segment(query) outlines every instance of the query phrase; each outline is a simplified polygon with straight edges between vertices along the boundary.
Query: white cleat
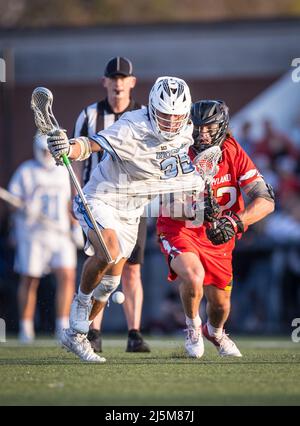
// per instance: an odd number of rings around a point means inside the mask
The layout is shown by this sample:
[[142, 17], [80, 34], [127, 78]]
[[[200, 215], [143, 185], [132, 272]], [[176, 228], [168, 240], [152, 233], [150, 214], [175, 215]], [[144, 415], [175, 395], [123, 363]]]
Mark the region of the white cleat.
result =
[[214, 344], [219, 353], [220, 356], [227, 356], [242, 357], [241, 353], [234, 342], [227, 335], [223, 329], [222, 337], [218, 338], [209, 335], [207, 324], [205, 324], [202, 330], [205, 337]]
[[79, 299], [77, 295], [76, 295], [73, 300], [70, 311], [70, 328], [76, 331], [81, 334], [87, 334], [89, 330], [89, 317], [92, 306], [92, 301], [88, 304], [83, 304]]
[[204, 353], [204, 346], [202, 334], [201, 326], [196, 328], [192, 327], [189, 327], [185, 330], [187, 334], [186, 336], [185, 347], [187, 352], [190, 357], [197, 358], [201, 358]]
[[101, 357], [94, 352], [88, 339], [86, 334], [80, 334], [70, 329], [65, 329], [62, 334], [61, 342], [63, 347], [69, 351], [73, 352], [75, 354], [80, 357], [80, 359], [86, 362], [95, 363], [103, 363], [107, 360], [103, 357]]

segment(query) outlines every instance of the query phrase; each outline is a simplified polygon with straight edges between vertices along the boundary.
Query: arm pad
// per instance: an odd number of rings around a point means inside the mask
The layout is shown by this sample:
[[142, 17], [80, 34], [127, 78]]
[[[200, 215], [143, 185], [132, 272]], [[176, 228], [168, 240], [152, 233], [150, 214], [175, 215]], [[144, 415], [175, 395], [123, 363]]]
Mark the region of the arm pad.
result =
[[79, 138], [74, 138], [69, 140], [70, 145], [72, 150], [72, 144], [73, 146], [76, 142], [79, 144], [80, 148], [80, 154], [76, 161], [83, 161], [88, 158], [91, 154], [92, 153], [91, 146], [90, 142], [88, 137], [77, 137]]

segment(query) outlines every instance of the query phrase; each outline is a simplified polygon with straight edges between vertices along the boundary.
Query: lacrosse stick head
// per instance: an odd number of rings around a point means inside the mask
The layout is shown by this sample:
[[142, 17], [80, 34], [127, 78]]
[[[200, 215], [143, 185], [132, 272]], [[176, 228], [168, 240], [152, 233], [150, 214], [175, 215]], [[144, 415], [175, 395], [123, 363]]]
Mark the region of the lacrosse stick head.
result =
[[222, 152], [219, 146], [213, 146], [208, 148], [200, 153], [194, 158], [193, 163], [196, 169], [205, 182], [208, 186], [212, 181], [214, 177], [218, 172], [219, 169], [218, 164], [221, 158]]
[[32, 92], [31, 103], [31, 108], [34, 113], [34, 118], [36, 126], [42, 134], [47, 134], [51, 131], [55, 129], [59, 128], [58, 123], [53, 114], [52, 109], [53, 97], [52, 93], [49, 89], [42, 87], [38, 87]]

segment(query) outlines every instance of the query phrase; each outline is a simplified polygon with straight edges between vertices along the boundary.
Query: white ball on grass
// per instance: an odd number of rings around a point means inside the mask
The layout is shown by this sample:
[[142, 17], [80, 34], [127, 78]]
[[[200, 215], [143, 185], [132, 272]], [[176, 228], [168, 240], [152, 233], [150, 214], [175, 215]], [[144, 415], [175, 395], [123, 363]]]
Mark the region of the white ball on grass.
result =
[[125, 295], [121, 291], [118, 291], [114, 292], [112, 296], [112, 300], [114, 303], [121, 304], [123, 303], [125, 299]]

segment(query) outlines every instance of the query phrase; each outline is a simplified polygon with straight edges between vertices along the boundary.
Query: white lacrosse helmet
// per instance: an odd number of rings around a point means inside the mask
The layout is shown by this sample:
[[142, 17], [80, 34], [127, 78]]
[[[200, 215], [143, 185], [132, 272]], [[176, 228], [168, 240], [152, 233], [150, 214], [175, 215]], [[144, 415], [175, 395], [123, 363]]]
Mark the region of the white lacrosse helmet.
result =
[[48, 149], [47, 140], [47, 135], [44, 135], [39, 132], [38, 131], [34, 137], [33, 148], [33, 150], [35, 159], [43, 166], [49, 169], [53, 168], [55, 166], [55, 162], [50, 153]]
[[150, 92], [149, 97], [149, 114], [151, 123], [155, 133], [161, 139], [171, 141], [185, 129], [189, 120], [192, 101], [190, 91], [188, 86], [184, 80], [174, 77], [163, 76], [157, 79]]

